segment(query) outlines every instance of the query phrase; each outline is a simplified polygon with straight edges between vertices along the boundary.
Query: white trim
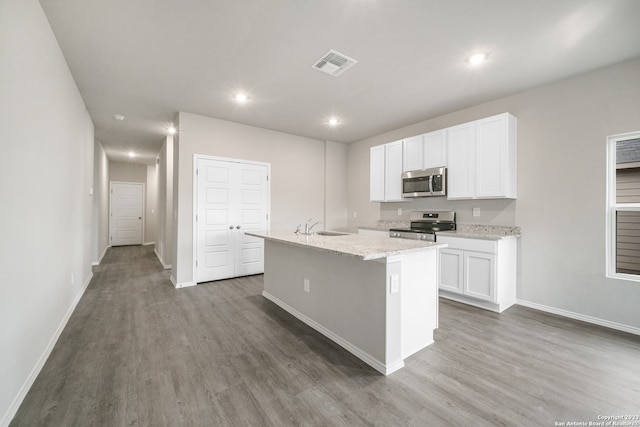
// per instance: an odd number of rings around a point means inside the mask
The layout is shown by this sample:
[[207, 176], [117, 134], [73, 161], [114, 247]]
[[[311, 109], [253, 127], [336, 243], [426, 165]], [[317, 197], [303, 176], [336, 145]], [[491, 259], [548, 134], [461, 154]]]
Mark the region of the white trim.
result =
[[193, 285], [184, 285], [189, 286], [197, 285], [197, 268], [196, 264], [198, 252], [197, 251], [197, 225], [195, 219], [198, 212], [198, 185], [197, 166], [198, 160], [210, 160], [264, 166], [267, 168], [268, 183], [267, 184], [267, 213], [268, 217], [267, 224], [267, 230], [270, 230], [271, 222], [271, 164], [265, 162], [253, 161], [231, 158], [213, 156], [195, 153], [193, 156], [192, 173], [192, 220], [192, 275]]
[[[160, 256], [158, 252], [157, 253], [157, 248], [153, 248], [155, 249], [153, 251], [159, 261], [163, 267], [163, 269], [167, 270], [172, 268], [172, 265], [170, 264], [165, 264], [163, 260]], [[175, 282], [174, 285], [175, 287]], [[172, 282], [173, 284], [173, 281]]]
[[97, 261], [93, 261], [92, 264], [92, 266], [96, 266], [100, 265], [109, 248], [112, 246], [108, 245], [107, 245], [104, 250], [103, 252]]
[[632, 139], [636, 139], [640, 138], [640, 132], [629, 132], [631, 133], [620, 134], [607, 137], [606, 152], [606, 197], [605, 202], [606, 210], [605, 215], [606, 219], [605, 230], [606, 259], [605, 268], [605, 277], [614, 279], [639, 282], [640, 276], [616, 272], [616, 217], [615, 213], [619, 210], [638, 210], [640, 204], [617, 204], [616, 199], [616, 146], [617, 142]]
[[20, 389], [18, 393], [5, 413], [0, 421], [0, 426], [8, 426], [11, 421], [17, 412], [25, 397], [35, 381], [55, 346], [59, 338], [66, 326], [77, 305], [81, 299], [93, 277], [93, 273], [91, 271], [85, 282], [61, 321], [45, 349]]
[[176, 289], [187, 287], [195, 286], [198, 284], [195, 282], [185, 282], [177, 283], [175, 278], [171, 275], [170, 276], [170, 280], [173, 285]]
[[630, 326], [598, 318], [577, 313], [540, 304], [517, 299], [516, 304], [537, 310], [542, 311], [585, 322], [621, 331], [636, 335], [640, 335], [640, 328]]
[[152, 242], [148, 242], [142, 243], [143, 246], [154, 245], [155, 245], [155, 241], [150, 241]]
[[388, 375], [404, 367], [404, 359], [399, 359], [387, 365], [377, 359], [353, 344], [323, 326], [295, 309], [269, 293], [263, 290], [262, 296], [274, 303], [298, 319], [345, 349], [384, 375]]

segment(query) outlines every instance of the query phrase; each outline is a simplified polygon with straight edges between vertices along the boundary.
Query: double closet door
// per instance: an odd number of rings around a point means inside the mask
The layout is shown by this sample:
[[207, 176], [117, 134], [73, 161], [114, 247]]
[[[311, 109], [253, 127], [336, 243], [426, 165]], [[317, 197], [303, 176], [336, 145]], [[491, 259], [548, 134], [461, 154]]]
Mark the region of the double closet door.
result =
[[264, 240], [249, 236], [243, 232], [253, 230], [265, 230], [269, 228], [269, 165], [267, 164], [209, 158], [196, 156], [196, 207], [196, 279], [198, 283], [260, 273], [264, 273]]

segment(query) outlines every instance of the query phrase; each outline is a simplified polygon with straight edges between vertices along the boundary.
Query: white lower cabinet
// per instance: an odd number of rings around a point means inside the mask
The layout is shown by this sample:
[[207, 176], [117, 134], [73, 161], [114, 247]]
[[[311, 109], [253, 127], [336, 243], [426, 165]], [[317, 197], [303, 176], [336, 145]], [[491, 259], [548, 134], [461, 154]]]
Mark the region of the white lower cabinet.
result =
[[447, 298], [494, 311], [501, 312], [515, 303], [516, 297], [516, 286], [517, 238], [512, 237], [496, 240], [475, 239], [444, 236], [438, 236], [436, 240], [440, 243], [448, 243], [448, 247], [440, 250], [439, 270], [439, 288], [441, 297]]

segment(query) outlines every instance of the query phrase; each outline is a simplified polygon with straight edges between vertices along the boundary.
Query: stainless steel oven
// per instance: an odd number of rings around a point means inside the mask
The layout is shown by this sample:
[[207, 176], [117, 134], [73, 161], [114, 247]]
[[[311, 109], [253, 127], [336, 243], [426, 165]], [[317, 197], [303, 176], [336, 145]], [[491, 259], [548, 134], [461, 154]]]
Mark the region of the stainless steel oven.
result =
[[406, 229], [390, 229], [390, 237], [430, 241], [436, 241], [436, 232], [441, 231], [456, 230], [455, 216], [455, 212], [451, 211], [413, 211], [410, 215], [410, 228]]

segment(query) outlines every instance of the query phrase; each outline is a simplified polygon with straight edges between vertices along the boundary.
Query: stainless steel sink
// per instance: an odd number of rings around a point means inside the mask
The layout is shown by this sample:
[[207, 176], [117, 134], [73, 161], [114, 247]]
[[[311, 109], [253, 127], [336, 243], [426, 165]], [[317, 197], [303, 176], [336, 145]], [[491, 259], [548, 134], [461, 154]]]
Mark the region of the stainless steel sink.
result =
[[321, 231], [314, 233], [314, 234], [322, 236], [342, 236], [350, 234], [348, 233], [340, 232], [330, 231]]

